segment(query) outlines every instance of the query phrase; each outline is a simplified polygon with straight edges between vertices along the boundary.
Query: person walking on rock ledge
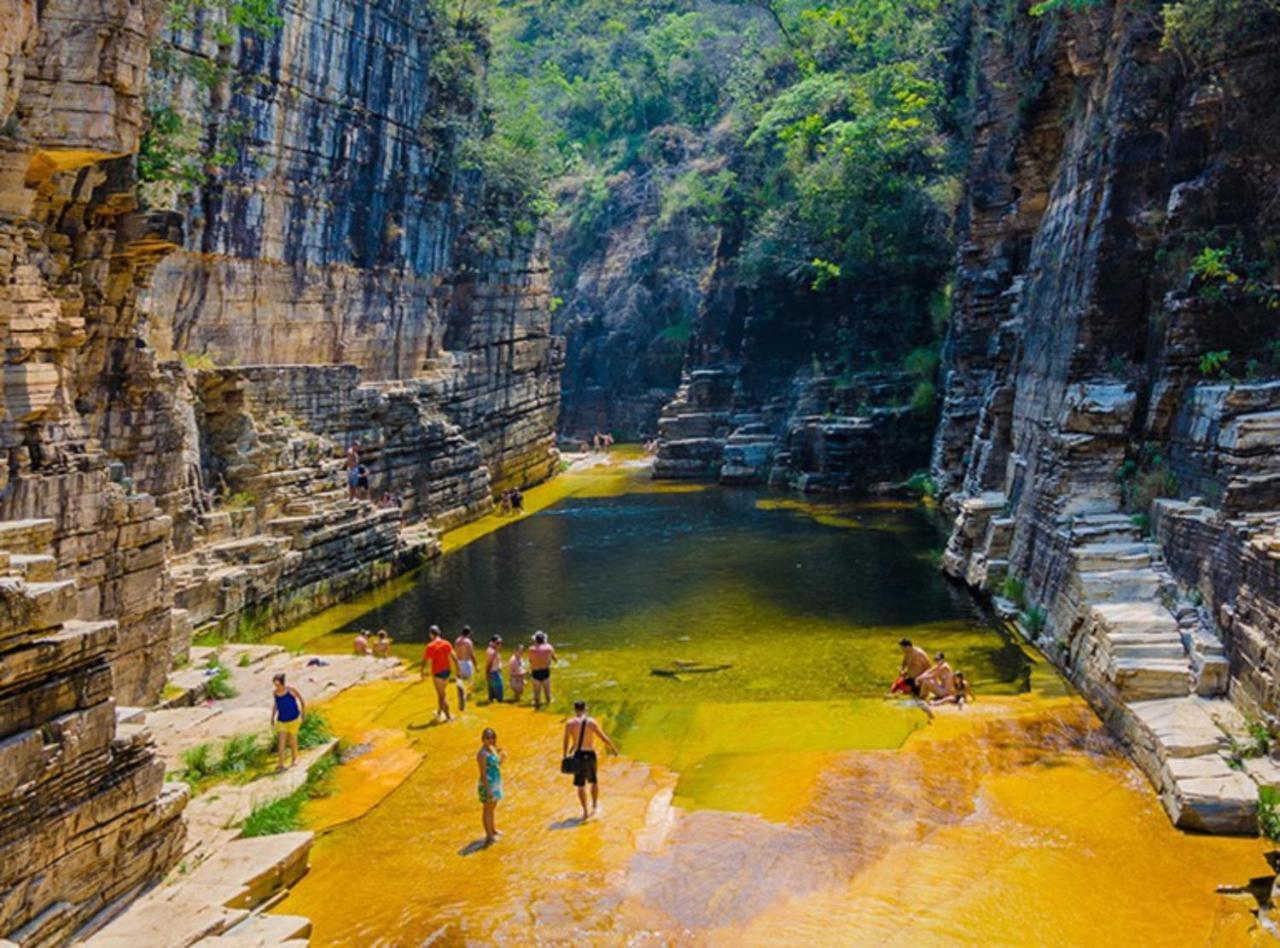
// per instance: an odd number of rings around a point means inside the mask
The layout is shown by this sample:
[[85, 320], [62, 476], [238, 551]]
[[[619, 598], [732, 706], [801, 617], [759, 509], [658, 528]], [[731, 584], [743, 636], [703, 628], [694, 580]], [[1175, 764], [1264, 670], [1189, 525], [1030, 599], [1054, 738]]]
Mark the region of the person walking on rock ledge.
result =
[[[565, 723], [563, 739], [562, 772], [572, 773], [582, 809], [582, 818], [584, 822], [597, 813], [599, 808], [598, 764], [594, 744], [595, 738], [599, 738], [611, 754], [617, 755], [617, 748], [595, 720], [587, 715], [587, 704], [579, 699], [574, 704], [575, 716]], [[588, 812], [586, 786], [589, 782], [591, 786], [591, 808]]]
[[286, 677], [283, 672], [273, 676], [273, 694], [272, 723], [277, 735], [278, 771], [285, 770], [285, 752], [287, 747], [291, 753], [290, 768], [297, 763], [299, 750], [298, 745], [298, 735], [302, 721], [306, 713], [305, 702], [298, 690], [286, 684]]
[[457, 662], [453, 647], [442, 635], [438, 626], [432, 625], [429, 630], [429, 641], [424, 651], [421, 677], [425, 678], [429, 667], [438, 700], [438, 707], [435, 717], [437, 721], [442, 715], [446, 722], [451, 720], [447, 699], [447, 685], [452, 669]]
[[460, 712], [466, 711], [467, 690], [474, 675], [475, 667], [475, 650], [470, 626], [464, 626], [459, 637], [455, 640], [454, 647], [458, 671], [457, 687], [459, 708]]

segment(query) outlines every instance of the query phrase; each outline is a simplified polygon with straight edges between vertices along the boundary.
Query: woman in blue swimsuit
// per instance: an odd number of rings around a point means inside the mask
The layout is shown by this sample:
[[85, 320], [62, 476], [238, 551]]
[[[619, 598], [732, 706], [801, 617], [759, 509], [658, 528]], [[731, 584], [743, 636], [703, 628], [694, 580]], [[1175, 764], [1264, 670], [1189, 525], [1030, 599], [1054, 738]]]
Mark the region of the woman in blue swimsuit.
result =
[[479, 800], [482, 805], [482, 818], [485, 835], [485, 845], [491, 845], [500, 834], [495, 825], [496, 806], [502, 798], [501, 765], [505, 760], [505, 753], [497, 747], [495, 731], [491, 728], [485, 728], [482, 733], [482, 744], [476, 756], [479, 772], [477, 789]]

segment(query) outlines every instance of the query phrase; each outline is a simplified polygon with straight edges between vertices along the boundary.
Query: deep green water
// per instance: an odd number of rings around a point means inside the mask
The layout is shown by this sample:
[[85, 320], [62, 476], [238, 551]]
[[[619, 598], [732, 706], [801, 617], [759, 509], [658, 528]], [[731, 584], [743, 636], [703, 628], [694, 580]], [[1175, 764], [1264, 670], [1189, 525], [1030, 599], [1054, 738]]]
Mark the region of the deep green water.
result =
[[[899, 663], [898, 639], [906, 634], [931, 651], [942, 650], [983, 692], [1011, 693], [1027, 688], [1028, 662], [1022, 651], [991, 624], [965, 591], [943, 580], [930, 555], [941, 540], [933, 515], [924, 508], [841, 507], [836, 527], [795, 509], [768, 509], [770, 496], [743, 490], [713, 489], [683, 493], [628, 493], [607, 497], [575, 497], [477, 540], [426, 567], [411, 590], [333, 633], [342, 640], [359, 628], [389, 630], [403, 654], [416, 658], [429, 624], [438, 623], [451, 638], [468, 623], [480, 648], [492, 633], [502, 634], [507, 646], [545, 629], [563, 659], [554, 676], [559, 700], [572, 696], [618, 701], [822, 700], [882, 696]], [[670, 667], [674, 659], [733, 665], [727, 671], [675, 680], [650, 675], [654, 667]], [[342, 647], [328, 635], [325, 646]]]

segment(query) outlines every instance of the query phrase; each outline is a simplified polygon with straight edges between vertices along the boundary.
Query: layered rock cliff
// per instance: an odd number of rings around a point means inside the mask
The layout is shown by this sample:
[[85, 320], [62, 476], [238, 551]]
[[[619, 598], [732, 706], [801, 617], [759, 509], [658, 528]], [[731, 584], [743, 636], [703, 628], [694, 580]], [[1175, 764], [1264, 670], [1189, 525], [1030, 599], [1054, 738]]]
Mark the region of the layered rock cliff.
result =
[[1036, 18], [995, 3], [980, 9], [975, 138], [968, 188], [968, 221], [956, 278], [955, 311], [944, 355], [944, 414], [934, 441], [933, 474], [956, 521], [944, 562], [948, 573], [1013, 601], [1024, 611], [1022, 624], [1128, 740], [1178, 823], [1204, 829], [1251, 830], [1258, 789], [1275, 781], [1228, 760], [1237, 708], [1272, 722], [1278, 706], [1270, 658], [1279, 642], [1280, 564], [1274, 537], [1280, 522], [1280, 449], [1276, 439], [1280, 365], [1276, 350], [1278, 141], [1273, 101], [1280, 92], [1280, 24], [1267, 5], [1238, 5], [1255, 19], [1214, 41], [1209, 28], [1179, 41], [1145, 5], [1119, 2]]
[[[155, 701], [195, 629], [245, 635], [294, 621], [437, 550], [433, 529], [488, 511], [496, 488], [548, 477], [557, 463], [553, 440], [563, 346], [550, 332], [546, 237], [538, 227], [509, 226], [479, 170], [463, 168], [462, 143], [485, 132], [480, 103], [456, 93], [483, 81], [483, 34], [461, 21], [446, 28], [424, 4], [389, 1], [288, 5], [255, 30], [228, 21], [234, 5], [121, 0], [0, 1], [0, 323], [6, 336], [0, 484], [0, 566], [6, 609], [0, 624], [0, 935], [24, 944], [58, 943], [107, 916], [173, 864], [182, 850], [184, 786], [163, 784], [164, 768], [131, 706]], [[349, 497], [345, 456], [355, 446], [369, 474], [368, 496]]]

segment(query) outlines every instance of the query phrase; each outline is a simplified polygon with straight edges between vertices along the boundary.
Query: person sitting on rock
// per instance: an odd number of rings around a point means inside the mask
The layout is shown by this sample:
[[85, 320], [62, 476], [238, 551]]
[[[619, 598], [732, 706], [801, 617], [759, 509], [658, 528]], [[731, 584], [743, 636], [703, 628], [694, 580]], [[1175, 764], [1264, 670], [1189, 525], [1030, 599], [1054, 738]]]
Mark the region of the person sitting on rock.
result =
[[930, 703], [936, 705], [953, 703], [961, 707], [966, 703], [974, 700], [973, 692], [963, 673], [956, 671], [953, 678], [952, 693], [946, 696], [933, 699]]
[[943, 652], [937, 652], [933, 665], [917, 678], [917, 683], [926, 698], [943, 698], [950, 697], [953, 693], [953, 683], [954, 673]]
[[290, 767], [297, 763], [298, 753], [298, 733], [306, 712], [305, 701], [296, 689], [286, 684], [286, 677], [283, 672], [273, 676], [273, 704], [271, 716], [272, 724], [277, 734], [278, 770], [285, 771], [285, 752], [287, 747], [291, 756]]
[[518, 488], [513, 488], [511, 494], [511, 505], [513, 514], [521, 514], [524, 510], [524, 497], [522, 491]]
[[899, 643], [903, 653], [903, 659], [900, 671], [900, 676], [912, 695], [917, 698], [921, 696], [921, 688], [918, 679], [927, 672], [930, 666], [928, 655], [923, 649], [914, 645], [910, 639], [902, 638]]
[[365, 630], [362, 629], [357, 631], [353, 645], [353, 653], [357, 656], [367, 656], [371, 654], [371, 647]]
[[390, 656], [392, 641], [385, 629], [379, 631], [376, 640], [373, 644], [372, 649], [374, 656], [380, 658], [386, 658]]

